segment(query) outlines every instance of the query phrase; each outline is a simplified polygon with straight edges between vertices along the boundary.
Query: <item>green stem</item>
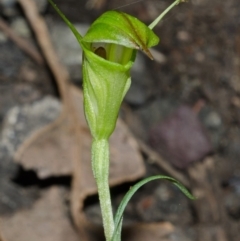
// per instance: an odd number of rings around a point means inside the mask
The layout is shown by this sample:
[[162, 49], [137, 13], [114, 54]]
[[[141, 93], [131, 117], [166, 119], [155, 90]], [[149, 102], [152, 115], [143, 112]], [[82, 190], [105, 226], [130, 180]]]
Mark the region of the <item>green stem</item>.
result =
[[79, 43], [81, 43], [82, 36], [80, 34], [75, 27], [66, 17], [57, 6], [52, 0], [48, 0], [48, 1], [52, 6], [55, 10], [60, 16], [68, 26], [71, 30], [72, 32], [75, 36]]
[[113, 214], [112, 210], [110, 193], [109, 186], [109, 146], [108, 140], [102, 139], [104, 140], [94, 140], [92, 144], [92, 167], [94, 176], [97, 184], [101, 210], [102, 214], [104, 231], [105, 235], [106, 241], [110, 241], [114, 232], [114, 225]]
[[161, 20], [173, 7], [177, 5], [181, 2], [183, 2], [183, 0], [177, 0], [174, 2], [164, 11], [148, 26], [150, 29], [153, 29]]

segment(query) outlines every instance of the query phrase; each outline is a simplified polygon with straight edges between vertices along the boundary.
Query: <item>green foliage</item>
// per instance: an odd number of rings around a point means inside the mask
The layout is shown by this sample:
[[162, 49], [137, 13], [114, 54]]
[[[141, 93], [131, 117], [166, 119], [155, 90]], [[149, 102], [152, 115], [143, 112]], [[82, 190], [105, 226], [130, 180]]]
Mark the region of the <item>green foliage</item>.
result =
[[182, 184], [175, 179], [167, 176], [159, 175], [155, 175], [157, 176], [152, 176], [144, 179], [140, 181], [132, 187], [130, 189], [125, 195], [119, 206], [114, 219], [115, 229], [114, 234], [111, 241], [118, 241], [119, 237], [119, 235], [121, 232], [122, 223], [123, 215], [124, 210], [132, 196], [134, 195], [136, 191], [144, 185], [151, 181], [159, 179], [161, 179], [169, 181], [179, 188], [188, 198], [194, 200], [195, 198]]
[[97, 184], [103, 221], [105, 236], [107, 241], [120, 241], [123, 216], [124, 209], [132, 196], [143, 185], [153, 180], [160, 179], [164, 179], [170, 181], [180, 189], [189, 199], [195, 199], [183, 185], [176, 180], [170, 177], [158, 175], [147, 178], [134, 185], [127, 193], [123, 199], [116, 213], [114, 221], [113, 218], [108, 180], [109, 168], [109, 153], [108, 140], [115, 128], [117, 118], [121, 103], [129, 88], [131, 83], [130, 70], [135, 60], [137, 50], [142, 50], [149, 58], [153, 59], [151, 54], [149, 48], [158, 44], [159, 38], [153, 33], [152, 29], [163, 17], [166, 13], [176, 5], [186, 0], [176, 0], [148, 27], [136, 18], [125, 13], [117, 11], [109, 11], [103, 14], [92, 24], [84, 37], [79, 33], [73, 25], [51, 0], [48, 1], [63, 19], [75, 36], [80, 46], [83, 50], [83, 79], [84, 107], [86, 119], [93, 137], [92, 150], [92, 168]]
[[97, 140], [109, 138], [115, 128], [118, 113], [123, 99], [131, 84], [130, 70], [135, 60], [136, 54], [135, 50], [139, 49], [143, 51], [151, 58], [153, 58], [148, 48], [154, 46], [159, 42], [159, 38], [154, 34], [152, 30], [139, 20], [125, 13], [117, 11], [109, 11], [103, 14], [93, 23], [84, 37], [81, 36], [72, 24], [57, 7], [51, 0], [49, 1], [69, 27], [77, 39], [84, 52], [83, 59], [83, 82], [85, 115], [93, 138]]

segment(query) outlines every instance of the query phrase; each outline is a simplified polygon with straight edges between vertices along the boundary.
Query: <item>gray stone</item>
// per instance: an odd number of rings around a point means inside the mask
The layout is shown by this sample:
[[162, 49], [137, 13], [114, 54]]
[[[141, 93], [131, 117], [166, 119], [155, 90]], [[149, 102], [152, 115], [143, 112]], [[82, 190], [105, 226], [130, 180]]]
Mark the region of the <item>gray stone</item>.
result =
[[19, 35], [26, 38], [30, 38], [31, 36], [31, 31], [28, 24], [27, 25], [27, 20], [26, 22], [25, 18], [21, 17], [18, 17], [14, 19], [11, 23], [11, 27], [14, 31], [15, 32]]
[[0, 0], [0, 13], [1, 13], [6, 16], [8, 17], [12, 17], [17, 15], [18, 13], [18, 9], [16, 8], [16, 4], [17, 0]]
[[125, 99], [129, 104], [134, 105], [143, 105], [151, 95], [153, 90], [152, 89], [152, 79], [145, 64], [145, 58], [142, 53], [138, 53], [137, 56], [136, 60], [131, 71], [131, 75], [132, 83], [130, 88], [126, 95]]
[[[49, 23], [49, 27], [53, 44], [62, 63], [68, 68], [70, 75], [72, 79], [81, 79], [82, 74], [80, 65], [82, 64], [82, 50], [79, 44], [74, 36], [68, 27], [63, 22], [59, 23], [53, 22], [55, 23]], [[88, 25], [82, 24], [74, 24], [74, 25], [79, 32], [83, 35], [85, 34], [89, 27]]]
[[178, 102], [171, 97], [165, 98], [161, 98], [159, 97], [144, 108], [138, 109], [140, 110], [135, 111], [135, 114], [142, 120], [146, 130], [148, 130], [155, 124], [161, 121], [171, 113], [174, 109]]
[[55, 119], [56, 119], [60, 112], [61, 106], [60, 102], [56, 99], [52, 97], [45, 97], [43, 100], [37, 101], [32, 104], [28, 104], [21, 106], [16, 106], [10, 109], [4, 120], [2, 128], [2, 132], [0, 136], [0, 159], [12, 157], [15, 151], [19, 146], [33, 131], [42, 127], [49, 123]]
[[3, 43], [5, 43], [7, 41], [7, 37], [4, 33], [0, 31], [0, 44]]
[[[25, 56], [21, 50], [13, 43], [9, 41], [1, 43], [0, 44], [0, 70], [1, 76], [3, 76], [7, 78], [12, 78], [17, 76], [19, 72], [18, 72], [22, 64], [25, 59]], [[3, 85], [2, 81], [1, 83], [0, 81], [0, 87]]]
[[228, 213], [232, 218], [239, 220], [240, 218], [240, 201], [239, 203], [240, 197], [240, 193], [234, 192], [235, 193], [230, 193], [226, 196], [225, 201], [225, 206]]
[[215, 149], [217, 149], [221, 144], [222, 139], [223, 141], [224, 131], [225, 133], [224, 124], [222, 123], [222, 119], [220, 115], [214, 109], [207, 106], [204, 106], [199, 113], [199, 118], [208, 131], [209, 136], [211, 140], [211, 142]]
[[34, 131], [42, 127], [56, 119], [60, 112], [61, 106], [60, 102], [56, 99], [52, 97], [46, 97], [39, 101], [21, 106], [16, 106], [10, 109], [4, 120], [0, 137], [0, 211], [0, 215], [7, 215], [21, 208], [28, 207], [31, 205], [38, 196], [38, 192], [36, 188], [26, 190], [20, 186], [15, 184], [12, 180], [18, 176], [19, 170], [19, 166], [14, 163], [12, 159], [15, 151], [24, 140]]
[[0, 4], [4, 6], [11, 6], [15, 4], [17, 0], [0, 0]]

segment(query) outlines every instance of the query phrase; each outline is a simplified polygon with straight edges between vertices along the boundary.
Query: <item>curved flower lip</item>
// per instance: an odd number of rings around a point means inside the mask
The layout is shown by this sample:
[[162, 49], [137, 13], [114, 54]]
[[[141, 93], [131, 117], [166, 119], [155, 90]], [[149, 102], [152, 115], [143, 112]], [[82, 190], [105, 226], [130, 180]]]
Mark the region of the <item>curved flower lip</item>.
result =
[[116, 11], [108, 11], [100, 16], [91, 26], [85, 36], [81, 40], [82, 42], [95, 43], [105, 43], [121, 45], [131, 49], [142, 50], [150, 59], [154, 59], [148, 48], [156, 45], [159, 43], [159, 39], [157, 35], [147, 26], [136, 18], [125, 13], [120, 12]]

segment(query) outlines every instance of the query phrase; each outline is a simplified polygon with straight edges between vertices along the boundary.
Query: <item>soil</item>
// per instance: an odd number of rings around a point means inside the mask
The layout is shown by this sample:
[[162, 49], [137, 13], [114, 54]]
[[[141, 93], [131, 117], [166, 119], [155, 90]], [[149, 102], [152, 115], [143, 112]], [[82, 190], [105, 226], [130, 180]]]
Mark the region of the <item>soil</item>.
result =
[[[196, 115], [201, 126], [201, 135], [207, 136], [209, 141], [207, 149], [207, 153], [201, 152], [199, 157], [175, 168], [189, 179], [193, 193], [199, 195], [198, 201], [189, 201], [172, 186], [167, 184], [150, 184], [136, 195], [129, 205], [126, 216], [126, 222], [130, 223], [136, 221], [146, 222], [169, 221], [178, 227], [181, 227], [191, 240], [219, 240], [239, 241], [240, 215], [240, 38], [240, 9], [239, 0], [218, 1], [192, 0], [173, 9], [155, 29], [156, 34], [161, 38], [160, 44], [155, 48], [162, 56], [162, 61], [151, 61], [140, 53], [146, 71], [144, 80], [139, 75], [133, 76], [133, 86], [143, 94], [139, 96], [137, 91], [130, 90], [131, 98], [127, 97], [121, 115], [135, 136], [149, 145], [166, 158], [172, 159], [162, 150], [158, 150], [151, 141], [158, 131], [164, 121], [169, 123], [171, 118], [176, 118], [175, 112], [183, 106], [187, 107]], [[34, 102], [48, 95], [58, 97], [58, 91], [46, 65], [41, 66], [35, 63], [11, 41], [0, 41], [0, 126], [2, 126], [6, 114], [12, 107]], [[90, 23], [103, 12], [110, 9], [117, 9], [131, 14], [148, 24], [164, 9], [168, 6], [171, 1], [163, 1], [145, 0], [133, 3], [124, 0], [120, 2], [116, 0], [103, 2], [100, 8], [86, 9], [86, 1], [72, 0], [55, 0], [59, 8], [75, 23]], [[0, 192], [13, 193], [21, 192], [27, 189], [31, 192], [13, 208], [8, 208], [0, 203], [0, 215], [5, 215], [16, 210], [27, 206], [38, 198], [38, 189], [45, 188], [54, 185], [63, 185], [70, 188], [70, 177], [46, 180], [44, 184], [32, 173], [25, 172], [22, 168], [9, 160], [2, 154], [0, 162]], [[86, 201], [86, 212], [95, 222], [99, 222], [99, 211], [94, 197]], [[0, 10], [0, 14], [9, 25], [15, 18], [24, 17], [19, 5], [14, 5], [15, 14], [9, 15]], [[46, 20], [53, 23], [61, 21], [59, 17], [49, 5], [42, 13]], [[128, 185], [123, 185], [113, 190], [114, 207], [116, 207]], [[160, 167], [146, 159], [145, 164], [149, 175], [165, 172]], [[223, 239], [217, 239], [216, 226], [224, 232]], [[3, 184], [6, 177], [11, 180], [11, 184]], [[32, 35], [28, 38], [36, 45], [35, 39]], [[157, 141], [159, 146], [163, 141], [160, 137]], [[81, 85], [81, 79], [76, 79], [76, 83]], [[201, 192], [208, 193], [202, 199]], [[183, 149], [183, 155], [190, 150]], [[202, 239], [196, 235], [203, 234]], [[168, 152], [174, 151], [168, 148]]]

